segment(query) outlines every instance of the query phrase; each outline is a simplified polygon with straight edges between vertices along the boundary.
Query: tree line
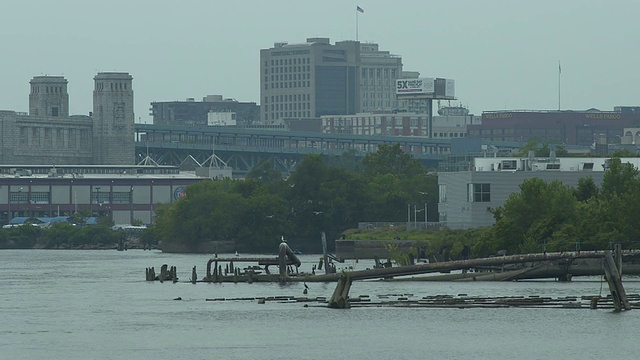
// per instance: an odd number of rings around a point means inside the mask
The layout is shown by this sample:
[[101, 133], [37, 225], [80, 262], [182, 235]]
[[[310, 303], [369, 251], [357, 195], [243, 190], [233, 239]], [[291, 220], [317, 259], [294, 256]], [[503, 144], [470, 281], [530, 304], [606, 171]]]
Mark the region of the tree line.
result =
[[[244, 180], [208, 180], [188, 186], [185, 195], [172, 204], [157, 205], [154, 223], [142, 235], [145, 242], [175, 242], [194, 249], [199, 243], [217, 240], [234, 241], [239, 252], [274, 252], [283, 236], [293, 248], [306, 252], [321, 251], [320, 233], [325, 232], [329, 241], [344, 236], [350, 239], [382, 240], [391, 243], [397, 238], [417, 240], [419, 248], [440, 259], [453, 259], [490, 256], [504, 250], [511, 254], [550, 251], [605, 249], [615, 242], [621, 242], [625, 248], [639, 247], [640, 225], [636, 215], [640, 213], [640, 179], [636, 168], [614, 156], [600, 186], [589, 177], [580, 178], [575, 189], [558, 181], [546, 182], [537, 178], [526, 180], [520, 186], [520, 191], [512, 194], [503, 205], [492, 210], [495, 221], [494, 226], [465, 230], [446, 229], [422, 231], [401, 226], [387, 227], [377, 230], [354, 230], [360, 222], [406, 223], [415, 219], [417, 209], [421, 210], [427, 202], [429, 222], [438, 222], [438, 193], [437, 174], [426, 169], [419, 161], [403, 151], [399, 144], [379, 146], [378, 151], [359, 160], [352, 151], [338, 157], [306, 156], [289, 176], [284, 177], [269, 160], [254, 167]], [[118, 237], [105, 222], [96, 226], [75, 226], [71, 224], [53, 224], [49, 230], [26, 226], [0, 231], [0, 247], [47, 247], [116, 244]], [[538, 151], [548, 151], [544, 146]]]
[[636, 214], [640, 213], [640, 182], [637, 169], [631, 164], [622, 164], [619, 158], [613, 157], [599, 187], [591, 177], [580, 178], [576, 189], [559, 181], [546, 182], [538, 178], [527, 179], [520, 186], [520, 191], [511, 195], [503, 205], [492, 210], [495, 221], [494, 226], [467, 230], [418, 231], [401, 226], [375, 231], [353, 230], [359, 222], [405, 223], [415, 215], [412, 207], [408, 212], [407, 206], [413, 204], [418, 210], [428, 201], [429, 221], [437, 221], [438, 184], [436, 174], [427, 170], [420, 162], [402, 151], [400, 145], [380, 145], [377, 153], [367, 154], [360, 162], [349, 152], [341, 157], [323, 158], [319, 155], [306, 156], [289, 177], [283, 178], [270, 162], [264, 162], [254, 168], [244, 180], [205, 181], [188, 187], [185, 196], [173, 204], [159, 207], [153, 233], [156, 239], [194, 245], [202, 241], [231, 240], [236, 242], [238, 249], [252, 252], [273, 251], [282, 237], [288, 239], [293, 247], [310, 251], [320, 251], [319, 233], [325, 231], [329, 240], [345, 234], [350, 239], [377, 239], [391, 241], [396, 238], [420, 240], [423, 248], [443, 258], [485, 257], [503, 250], [511, 254], [549, 251], [605, 249], [613, 242], [620, 242], [627, 248], [639, 245], [640, 224]]
[[264, 161], [253, 168], [243, 180], [228, 179], [205, 181], [186, 187], [186, 195], [174, 203], [157, 207], [153, 230], [154, 237], [165, 242], [178, 242], [189, 247], [204, 241], [220, 240], [235, 241], [238, 250], [253, 252], [273, 252], [283, 236], [294, 249], [318, 252], [321, 248], [320, 233], [325, 232], [330, 240], [337, 238], [346, 230], [357, 226], [358, 222], [407, 222], [407, 203], [420, 204], [421, 209], [427, 201], [433, 208], [431, 220], [437, 221], [437, 180], [419, 161], [403, 151], [399, 144], [391, 145], [380, 145], [376, 153], [368, 154], [360, 161], [352, 151], [338, 157], [306, 156], [289, 176], [283, 177], [270, 161]]

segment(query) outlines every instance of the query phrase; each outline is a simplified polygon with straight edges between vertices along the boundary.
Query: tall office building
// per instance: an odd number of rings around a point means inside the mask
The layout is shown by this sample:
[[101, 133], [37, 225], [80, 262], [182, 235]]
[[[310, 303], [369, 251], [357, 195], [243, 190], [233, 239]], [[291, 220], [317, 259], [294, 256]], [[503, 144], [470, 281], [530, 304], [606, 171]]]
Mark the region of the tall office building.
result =
[[402, 71], [402, 60], [400, 56], [391, 54], [389, 51], [379, 51], [379, 44], [371, 43], [364, 43], [360, 45], [360, 54], [361, 58], [360, 65], [360, 103], [362, 112], [370, 112], [391, 111], [399, 109], [399, 104], [395, 94], [395, 80], [401, 77]]
[[344, 41], [331, 44], [329, 38], [310, 38], [303, 44], [275, 43], [273, 48], [261, 50], [260, 56], [261, 66], [261, 118], [264, 123], [271, 123], [282, 118], [317, 118], [323, 115], [346, 114], [354, 114], [361, 111], [360, 104], [359, 72], [360, 60], [360, 43], [356, 41]]

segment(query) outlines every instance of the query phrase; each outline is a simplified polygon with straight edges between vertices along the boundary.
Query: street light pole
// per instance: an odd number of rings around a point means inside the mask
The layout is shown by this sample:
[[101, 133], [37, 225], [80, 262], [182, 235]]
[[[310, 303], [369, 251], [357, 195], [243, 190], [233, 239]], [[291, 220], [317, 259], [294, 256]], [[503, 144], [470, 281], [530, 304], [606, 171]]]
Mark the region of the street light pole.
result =
[[129, 201], [130, 203], [130, 224], [133, 225], [133, 186], [131, 186], [130, 189]]
[[19, 214], [20, 208], [21, 198], [21, 194], [23, 189], [21, 186], [18, 190], [18, 208], [17, 206], [18, 215], [21, 215]]
[[11, 207], [11, 186], [8, 186], [8, 214], [7, 219], [8, 217], [7, 224], [10, 224], [12, 218]]
[[410, 215], [410, 204], [406, 204], [408, 205], [407, 216], [408, 216], [407, 225], [407, 230], [409, 229], [411, 220]]
[[[100, 187], [96, 187], [96, 203], [98, 206], [98, 208], [96, 218], [99, 217], [100, 207]], [[92, 217], [93, 215], [93, 211], [91, 215]]]
[[428, 220], [427, 213], [428, 209], [427, 211], [427, 206], [428, 202], [425, 202], [425, 209], [424, 207], [425, 215], [425, 229], [427, 228]]

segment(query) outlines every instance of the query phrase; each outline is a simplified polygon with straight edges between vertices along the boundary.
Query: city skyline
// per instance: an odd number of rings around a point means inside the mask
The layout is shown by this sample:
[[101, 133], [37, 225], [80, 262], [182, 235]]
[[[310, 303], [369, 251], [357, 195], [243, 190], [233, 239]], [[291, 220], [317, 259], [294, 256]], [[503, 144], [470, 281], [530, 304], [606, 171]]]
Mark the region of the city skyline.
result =
[[[422, 76], [452, 78], [456, 80], [456, 94], [461, 103], [477, 114], [488, 110], [511, 109], [558, 109], [559, 61], [561, 65], [561, 109], [583, 110], [592, 107], [609, 111], [618, 105], [639, 105], [634, 90], [640, 75], [635, 69], [634, 16], [640, 9], [640, 3], [620, 0], [615, 2], [567, 0], [560, 3], [548, 0], [531, 3], [491, 0], [479, 3], [471, 0], [444, 3], [416, 1], [401, 2], [399, 7], [382, 1], [349, 2], [330, 0], [319, 5], [292, 1], [256, 2], [252, 1], [218, 2], [195, 0], [185, 4], [146, 1], [128, 2], [114, 0], [108, 8], [77, 0], [61, 0], [54, 3], [34, 0], [14, 3], [2, 11], [6, 18], [0, 25], [0, 37], [5, 49], [1, 58], [0, 110], [28, 111], [29, 79], [41, 75], [62, 75], [69, 81], [70, 113], [87, 115], [92, 109], [93, 74], [102, 71], [128, 71], [134, 79], [136, 121], [151, 122], [148, 110], [152, 101], [169, 101], [203, 97], [210, 94], [260, 103], [260, 51], [279, 41], [304, 42], [307, 37], [328, 37], [335, 41], [355, 39], [357, 18], [360, 42], [377, 42], [380, 47], [402, 57], [404, 68], [421, 72]], [[365, 12], [357, 13], [356, 5]]]

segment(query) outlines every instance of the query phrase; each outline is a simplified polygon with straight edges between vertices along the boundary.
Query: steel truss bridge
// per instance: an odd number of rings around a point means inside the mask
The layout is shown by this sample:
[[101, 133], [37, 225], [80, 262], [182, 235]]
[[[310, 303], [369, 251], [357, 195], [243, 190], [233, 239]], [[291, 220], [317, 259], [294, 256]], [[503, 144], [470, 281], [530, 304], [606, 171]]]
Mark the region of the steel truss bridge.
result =
[[339, 156], [350, 150], [356, 157], [362, 157], [367, 153], [376, 152], [379, 145], [400, 143], [403, 150], [423, 162], [427, 167], [434, 168], [444, 159], [444, 155], [450, 153], [451, 143], [450, 139], [433, 139], [421, 137], [339, 134], [331, 134], [311, 132], [295, 132], [280, 130], [250, 129], [244, 128], [184, 126], [136, 124], [135, 129], [137, 163], [155, 163], [161, 165], [169, 165], [180, 166], [184, 169], [190, 169], [201, 166], [212, 166], [211, 162], [222, 162], [233, 168], [234, 175], [242, 176], [263, 160], [272, 161], [278, 170], [284, 173], [289, 173], [305, 154], [315, 154], [332, 155]]

